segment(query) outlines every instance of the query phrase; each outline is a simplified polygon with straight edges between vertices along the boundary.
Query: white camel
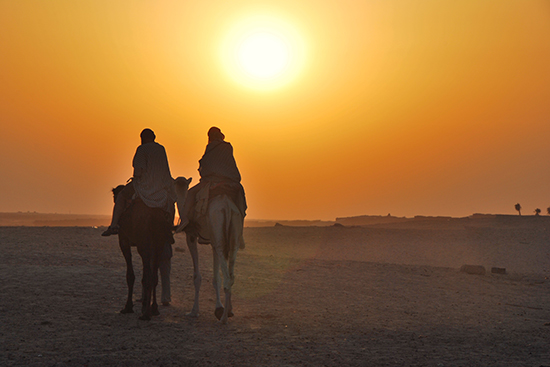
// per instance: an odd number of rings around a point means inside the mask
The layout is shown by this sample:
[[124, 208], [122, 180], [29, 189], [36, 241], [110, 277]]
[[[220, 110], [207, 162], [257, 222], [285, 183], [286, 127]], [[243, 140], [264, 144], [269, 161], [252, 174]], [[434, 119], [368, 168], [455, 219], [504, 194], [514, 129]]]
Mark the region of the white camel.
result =
[[[244, 244], [242, 235], [244, 218], [239, 209], [227, 195], [223, 194], [210, 199], [208, 206], [207, 217], [208, 234], [213, 254], [213, 284], [216, 295], [216, 302], [215, 315], [223, 324], [227, 323], [229, 317], [233, 316], [231, 297], [231, 289], [235, 281], [234, 269], [237, 253]], [[195, 292], [194, 304], [189, 316], [195, 317], [199, 316], [199, 293], [202, 279], [200, 274], [198, 252], [198, 239], [196, 235], [187, 233], [186, 237], [189, 250], [192, 257], [194, 272], [193, 277]], [[179, 198], [185, 198], [191, 180], [181, 180], [176, 180], [176, 191]], [[220, 268], [224, 278], [223, 285], [225, 297], [225, 308], [221, 301], [220, 292]], [[184, 201], [177, 199], [178, 212], [182, 213]]]

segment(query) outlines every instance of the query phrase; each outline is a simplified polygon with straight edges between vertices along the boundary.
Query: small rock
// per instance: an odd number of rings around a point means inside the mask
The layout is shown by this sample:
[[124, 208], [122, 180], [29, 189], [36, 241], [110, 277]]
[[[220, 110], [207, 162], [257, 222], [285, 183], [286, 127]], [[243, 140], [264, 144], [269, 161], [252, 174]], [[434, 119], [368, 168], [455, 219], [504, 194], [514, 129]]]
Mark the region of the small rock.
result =
[[483, 266], [479, 265], [464, 265], [460, 268], [460, 272], [463, 272], [469, 274], [480, 275], [484, 275], [486, 272], [485, 268]]

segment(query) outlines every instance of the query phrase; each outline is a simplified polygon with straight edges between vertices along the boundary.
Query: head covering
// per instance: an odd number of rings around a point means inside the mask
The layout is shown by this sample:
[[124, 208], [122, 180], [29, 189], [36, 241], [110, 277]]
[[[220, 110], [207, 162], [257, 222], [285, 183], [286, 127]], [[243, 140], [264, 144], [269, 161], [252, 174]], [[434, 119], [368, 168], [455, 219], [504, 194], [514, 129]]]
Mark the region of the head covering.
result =
[[141, 132], [140, 136], [143, 142], [144, 141], [154, 141], [156, 137], [154, 133], [151, 129], [147, 128], [146, 128]]
[[225, 136], [221, 131], [219, 128], [214, 126], [215, 127], [211, 127], [208, 132], [208, 136], [209, 140], [224, 140]]

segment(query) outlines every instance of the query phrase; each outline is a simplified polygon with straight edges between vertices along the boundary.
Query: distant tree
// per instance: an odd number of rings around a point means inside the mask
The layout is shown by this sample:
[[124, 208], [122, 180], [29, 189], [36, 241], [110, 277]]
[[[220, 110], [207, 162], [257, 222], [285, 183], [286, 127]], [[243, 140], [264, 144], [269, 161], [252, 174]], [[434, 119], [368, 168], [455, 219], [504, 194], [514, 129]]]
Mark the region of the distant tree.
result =
[[536, 216], [539, 216], [541, 212], [541, 209], [537, 208], [534, 210]]
[[518, 202], [515, 206], [515, 210], [518, 211], [518, 212], [521, 217], [521, 209], [522, 209], [520, 204]]
[[550, 207], [548, 207], [547, 210], [547, 214], [550, 215]]

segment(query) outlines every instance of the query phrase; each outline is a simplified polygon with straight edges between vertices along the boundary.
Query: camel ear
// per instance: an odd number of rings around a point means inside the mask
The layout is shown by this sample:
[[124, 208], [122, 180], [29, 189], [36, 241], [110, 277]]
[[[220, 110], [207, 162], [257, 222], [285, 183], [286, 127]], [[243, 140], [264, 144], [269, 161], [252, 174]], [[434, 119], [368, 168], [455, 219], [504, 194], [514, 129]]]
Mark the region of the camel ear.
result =
[[189, 186], [190, 181], [191, 183], [192, 178], [187, 179], [181, 175], [174, 180], [176, 185], [185, 185]]

